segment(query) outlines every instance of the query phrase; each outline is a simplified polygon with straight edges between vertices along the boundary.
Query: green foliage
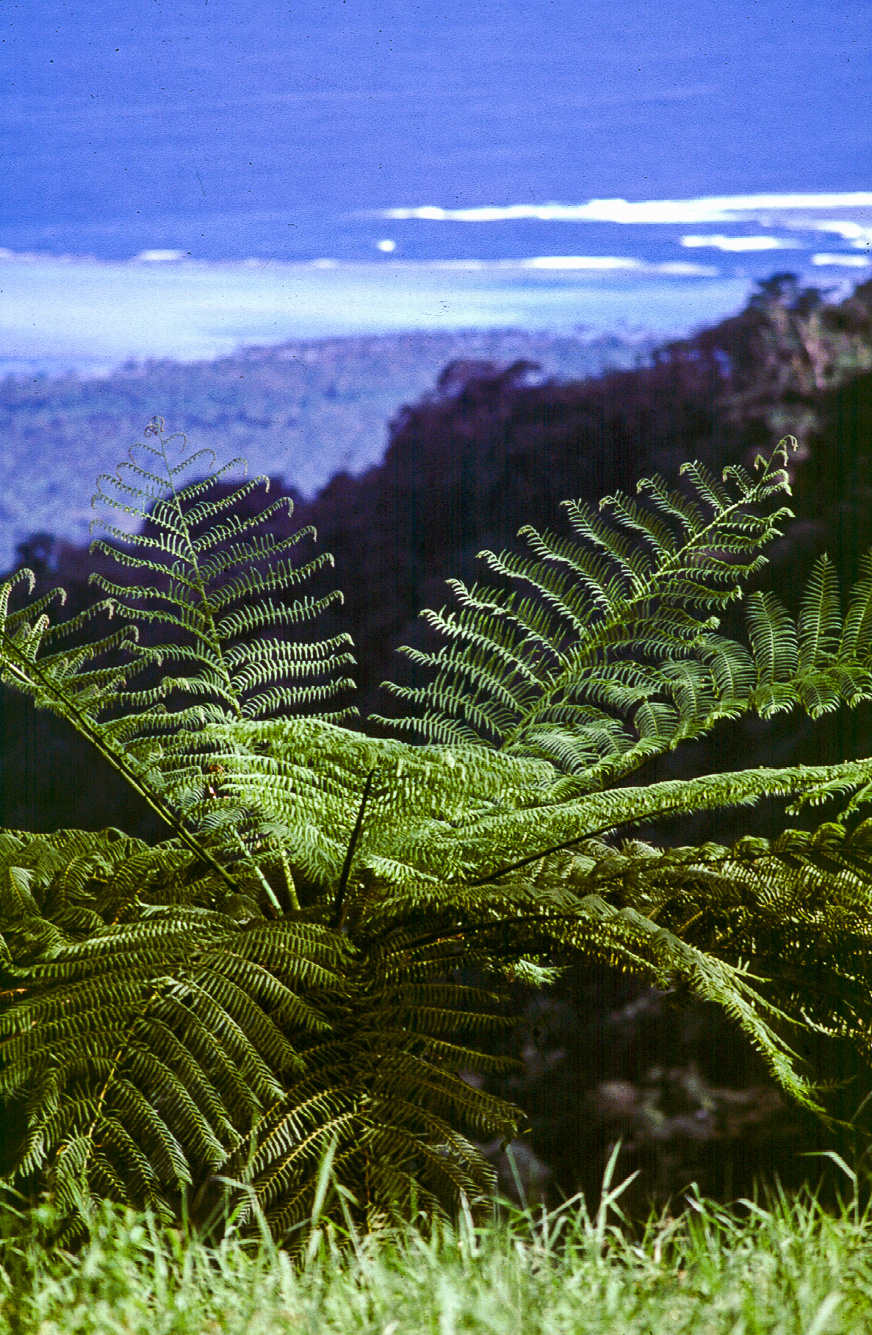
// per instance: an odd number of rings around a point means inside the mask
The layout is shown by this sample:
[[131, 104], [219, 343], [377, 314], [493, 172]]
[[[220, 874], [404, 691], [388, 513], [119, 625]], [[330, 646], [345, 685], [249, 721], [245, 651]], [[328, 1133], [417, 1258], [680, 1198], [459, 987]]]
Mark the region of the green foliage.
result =
[[202, 1223], [224, 1202], [225, 1178], [250, 1187], [280, 1237], [311, 1210], [319, 1160], [332, 1142], [347, 1177], [369, 1183], [366, 1217], [371, 1223], [373, 1202], [401, 1194], [408, 1165], [414, 1161], [419, 1203], [450, 1206], [460, 1191], [475, 1197], [488, 1187], [487, 1174], [460, 1129], [513, 1131], [508, 1110], [451, 1074], [452, 1065], [499, 1070], [505, 1063], [460, 1049], [450, 1041], [455, 1029], [483, 1036], [500, 1022], [491, 992], [439, 981], [446, 946], [356, 950], [344, 935], [296, 913], [270, 922], [250, 899], [229, 894], [215, 878], [184, 882], [191, 860], [164, 846], [161, 857], [117, 832], [31, 836], [5, 833], [3, 855], [7, 1004], [3, 1018], [3, 1098], [25, 1107], [26, 1132], [12, 1152], [20, 1175], [46, 1174], [60, 1205], [75, 1206], [84, 1179], [91, 1192], [147, 1204], [171, 1218], [183, 1209]]
[[[13, 581], [2, 587], [0, 650], [3, 678], [68, 720], [164, 818], [172, 835], [154, 847], [115, 831], [0, 835], [0, 911], [3, 927], [0, 1092], [7, 1110], [6, 1173], [37, 1192], [47, 1188], [73, 1221], [90, 1197], [106, 1197], [210, 1226], [232, 1207], [243, 1224], [265, 1217], [275, 1239], [295, 1247], [324, 1204], [319, 1166], [329, 1157], [338, 1191], [332, 1208], [367, 1229], [391, 1216], [481, 1206], [494, 1180], [476, 1142], [517, 1134], [517, 1112], [471, 1079], [507, 1065], [482, 1049], [505, 1023], [511, 982], [547, 983], [557, 960], [604, 961], [723, 1006], [760, 1050], [785, 1090], [821, 1111], [784, 1035], [791, 1019], [851, 1037], [868, 1053], [869, 836], [850, 813], [812, 835], [663, 852], [613, 837], [639, 823], [781, 795], [811, 805], [841, 792], [866, 801], [872, 759], [822, 768], [758, 769], [629, 787], [624, 781], [646, 761], [743, 714], [802, 707], [812, 716], [872, 697], [872, 562], [867, 562], [842, 621], [833, 569], [823, 558], [814, 568], [796, 620], [769, 594], [746, 591], [787, 519], [787, 444], [753, 478], [734, 467], [719, 481], [692, 464], [681, 494], [654, 479], [639, 485], [644, 501], [609, 497], [606, 516], [570, 502], [573, 540], [527, 532], [533, 557], [485, 555], [490, 569], [510, 585], [456, 587], [461, 611], [426, 615], [448, 642], [438, 653], [412, 655], [434, 674], [427, 686], [392, 688], [419, 712], [397, 725], [424, 734], [424, 744], [367, 736], [346, 725], [347, 637], [305, 642], [296, 633], [334, 598], [297, 597], [300, 585], [330, 558], [294, 562], [303, 533], [273, 542], [243, 508], [257, 481], [209, 495], [227, 469], [180, 487], [199, 455], [174, 463], [160, 424], [96, 501], [142, 526], [134, 535], [110, 524], [111, 551], [130, 578], [99, 581], [121, 630], [79, 645], [87, 620], [51, 626], [47, 599], [10, 611]], [[715, 613], [744, 598], [747, 642], [721, 634]]]

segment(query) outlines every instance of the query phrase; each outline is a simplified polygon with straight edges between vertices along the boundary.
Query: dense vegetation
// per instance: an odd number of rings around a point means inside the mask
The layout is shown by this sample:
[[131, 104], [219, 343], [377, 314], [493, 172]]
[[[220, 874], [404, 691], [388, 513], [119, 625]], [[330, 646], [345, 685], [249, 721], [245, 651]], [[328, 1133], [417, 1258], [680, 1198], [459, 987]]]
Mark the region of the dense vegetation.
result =
[[[330, 605], [321, 612], [324, 639], [351, 628], [361, 659], [361, 705], [390, 711], [374, 690], [392, 645], [402, 636], [425, 653], [439, 643], [412, 632], [411, 615], [422, 603], [441, 606], [443, 575], [469, 575], [474, 551], [489, 540], [497, 547], [524, 518], [551, 526], [561, 494], [591, 498], [632, 482], [644, 466], [674, 474], [676, 463], [695, 454], [720, 467], [729, 449], [742, 457], [771, 439], [771, 427], [793, 426], [801, 444], [789, 463], [798, 518], [772, 546], [775, 589], [781, 569], [791, 571], [787, 598], [796, 609], [796, 562], [812, 567], [811, 549], [838, 550], [844, 591], [862, 574], [858, 555], [868, 540], [868, 379], [856, 373], [869, 363], [869, 291], [833, 308], [779, 279], [733, 322], [665, 351], [655, 366], [584, 385], [529, 384], [524, 367], [453, 366], [433, 396], [396, 420], [386, 464], [358, 481], [341, 477], [295, 519], [317, 519], [322, 545], [334, 550], [347, 604], [334, 622]], [[499, 1075], [498, 1065], [471, 1078], [486, 1093], [519, 1098], [534, 1115], [534, 1145], [565, 1187], [573, 1186], [585, 1157], [598, 1169], [591, 1126], [606, 1146], [617, 1131], [630, 1131], [652, 1187], [667, 1192], [703, 1148], [708, 1173], [726, 1144], [757, 1139], [755, 1164], [770, 1158], [779, 1132], [800, 1133], [746, 1046], [730, 1043], [698, 1007], [663, 1019], [662, 993], [633, 991], [614, 976], [573, 968], [550, 1002], [516, 976], [507, 993], [508, 1010], [526, 1009], [528, 1028], [519, 1041], [490, 1039], [492, 1057], [525, 1056], [524, 1073]], [[126, 809], [109, 796], [87, 751], [73, 762], [62, 733], [45, 729], [7, 696], [7, 754], [17, 781], [7, 795], [7, 824], [32, 829], [71, 824], [94, 830], [110, 821], [151, 842], [159, 829], [130, 786]], [[742, 723], [732, 752], [717, 728], [678, 751], [654, 747], [639, 777], [647, 781], [763, 763], [813, 761], [866, 753], [862, 705], [855, 734], [830, 728], [821, 751], [796, 720]], [[38, 593], [59, 579], [72, 586], [71, 611], [84, 610], [94, 599], [85, 582], [86, 557], [67, 551], [64, 569], [51, 570], [51, 543], [33, 543], [26, 557], [45, 558]], [[746, 810], [737, 824], [709, 813], [677, 830], [678, 842], [734, 837], [753, 826]], [[690, 1149], [671, 1170], [645, 1147], [666, 1142], [674, 1156], [676, 1140]], [[280, 542], [292, 533], [279, 509], [261, 528]], [[252, 493], [234, 503], [234, 513], [253, 519], [258, 507]], [[87, 767], [90, 782], [70, 792], [70, 765]], [[842, 1112], [849, 1115], [863, 1097], [855, 1078]], [[116, 566], [110, 551], [95, 560], [105, 579]], [[676, 843], [676, 828], [660, 821], [655, 835]], [[778, 834], [778, 818], [770, 814], [760, 833]], [[835, 1073], [857, 1072], [841, 1051]], [[839, 1045], [818, 1039], [818, 1070], [823, 1053]], [[33, 764], [23, 764], [22, 743], [31, 745]], [[716, 1185], [729, 1191], [729, 1162]], [[726, 607], [725, 629], [741, 633]], [[412, 687], [414, 677], [399, 675], [400, 687]], [[219, 481], [210, 495], [229, 498]], [[372, 723], [373, 742], [387, 729]], [[593, 1056], [597, 1079], [585, 1076]], [[499, 1135], [488, 1152], [499, 1156]], [[674, 756], [690, 758], [677, 769]]]

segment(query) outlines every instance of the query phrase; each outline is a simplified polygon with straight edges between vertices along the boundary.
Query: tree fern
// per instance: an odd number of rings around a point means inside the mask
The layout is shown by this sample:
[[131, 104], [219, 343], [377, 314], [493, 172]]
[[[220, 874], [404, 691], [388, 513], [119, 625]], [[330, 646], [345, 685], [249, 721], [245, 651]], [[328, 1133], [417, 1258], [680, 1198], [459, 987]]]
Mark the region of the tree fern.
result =
[[[275, 505], [248, 520], [234, 512], [257, 482], [224, 494], [212, 489], [227, 469], [181, 486], [200, 456], [173, 462], [173, 443], [155, 422], [142, 449], [95, 498], [142, 531], [109, 526], [112, 552], [132, 582], [97, 580], [122, 629], [80, 646], [55, 647], [86, 632], [89, 614], [52, 627], [48, 599], [10, 611], [15, 576], [0, 591], [0, 653], [4, 678], [70, 721], [166, 819], [172, 836], [153, 847], [115, 831], [0, 834], [1, 1093], [7, 1112], [6, 1171], [75, 1210], [83, 1195], [105, 1195], [207, 1223], [231, 1207], [243, 1222], [262, 1210], [277, 1238], [296, 1246], [317, 1199], [320, 1163], [329, 1155], [343, 1206], [370, 1228], [394, 1209], [449, 1209], [485, 1199], [494, 1179], [475, 1142], [517, 1134], [518, 1112], [467, 1079], [505, 1066], [483, 1046], [507, 1022], [511, 982], [548, 983], [555, 957], [603, 961], [720, 1004], [760, 1049], [780, 1083], [807, 1106], [822, 1107], [787, 1042], [791, 1021], [834, 1030], [868, 1051], [869, 836], [851, 815], [808, 836], [661, 852], [625, 839], [635, 824], [777, 796], [812, 805], [839, 796], [852, 811], [868, 799], [872, 759], [819, 768], [758, 769], [636, 786], [625, 781], [644, 761], [745, 712], [803, 707], [813, 716], [872, 695], [872, 565], [867, 559], [842, 621], [833, 567], [818, 562], [794, 618], [770, 593], [746, 591], [786, 521], [786, 444], [753, 480], [737, 467], [718, 481], [694, 464], [680, 493], [656, 479], [640, 485], [646, 504], [615, 495], [602, 514], [571, 502], [572, 540], [527, 531], [532, 556], [486, 555], [489, 568], [510, 585], [455, 587], [460, 611], [426, 615], [447, 646], [412, 656], [435, 673], [429, 685], [393, 689], [416, 713], [397, 722], [425, 742], [369, 737], [346, 726], [347, 640], [287, 638], [335, 597], [288, 600], [327, 558], [289, 560], [303, 534], [275, 540], [260, 527]], [[747, 640], [721, 634], [715, 614], [744, 599]], [[817, 992], [804, 986], [816, 945], [833, 965]]]

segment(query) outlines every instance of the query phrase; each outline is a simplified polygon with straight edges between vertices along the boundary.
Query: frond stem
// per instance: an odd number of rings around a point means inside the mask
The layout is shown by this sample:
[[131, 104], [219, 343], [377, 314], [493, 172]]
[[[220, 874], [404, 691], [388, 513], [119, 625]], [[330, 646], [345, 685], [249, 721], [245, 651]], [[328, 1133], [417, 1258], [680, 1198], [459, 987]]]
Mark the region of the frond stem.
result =
[[372, 768], [368, 773], [359, 807], [355, 824], [345, 857], [334, 901], [331, 925], [335, 930], [343, 931], [346, 913], [345, 901], [354, 852], [361, 833], [364, 814], [378, 766]]
[[[206, 862], [234, 892], [237, 887], [232, 878], [213, 856], [186, 827], [176, 812], [150, 786], [145, 783], [123, 753], [107, 743], [94, 723], [47, 675], [36, 661], [31, 662], [6, 635], [1, 635], [6, 656], [6, 668], [12, 676], [29, 685], [35, 678], [45, 694], [49, 696], [60, 706], [63, 716], [81, 736], [93, 746], [104, 760], [120, 774], [160, 818], [173, 829], [184, 844], [202, 860]], [[24, 657], [24, 668], [20, 663]]]
[[165, 438], [156, 421], [150, 429], [160, 442], [162, 455], [175, 508], [182, 526], [190, 565], [193, 572], [193, 584], [200, 599], [201, 609], [207, 632], [204, 637], [208, 640], [219, 671], [224, 680], [227, 693], [230, 697], [237, 719], [241, 720], [244, 715], [225, 660], [211, 605], [206, 592], [206, 586], [200, 570], [197, 554], [192, 541], [190, 527], [181, 506], [173, 478], [173, 473], [165, 449], [171, 438]]

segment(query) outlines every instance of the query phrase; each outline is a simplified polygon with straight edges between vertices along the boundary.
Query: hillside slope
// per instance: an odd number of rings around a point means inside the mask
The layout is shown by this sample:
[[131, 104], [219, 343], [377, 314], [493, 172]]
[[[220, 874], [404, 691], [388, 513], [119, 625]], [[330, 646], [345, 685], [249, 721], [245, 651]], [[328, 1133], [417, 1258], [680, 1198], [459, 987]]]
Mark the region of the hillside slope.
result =
[[838, 305], [829, 305], [782, 274], [763, 287], [745, 311], [711, 329], [660, 350], [650, 365], [607, 374], [586, 382], [529, 383], [523, 368], [468, 363], [448, 368], [433, 391], [394, 419], [384, 463], [357, 478], [339, 474], [297, 516], [316, 525], [322, 545], [336, 557], [335, 579], [347, 596], [339, 616], [358, 646], [363, 711], [385, 705], [376, 693], [379, 681], [398, 672], [395, 645], [424, 635], [417, 611], [446, 603], [445, 578], [476, 579], [484, 572], [476, 552], [512, 545], [519, 526], [562, 527], [560, 501], [572, 497], [594, 502], [617, 489], [634, 490], [637, 479], [658, 472], [675, 482], [682, 461], [699, 457], [715, 469], [770, 449], [787, 432], [798, 437], [796, 515], [789, 547], [818, 550], [828, 523], [830, 551], [849, 510], [861, 525], [869, 508], [863, 497], [863, 450], [857, 440], [847, 449], [840, 448], [834, 396], [872, 369], [872, 282]]
[[504, 363], [523, 359], [541, 364], [544, 374], [564, 379], [583, 378], [613, 367], [632, 367], [650, 352], [652, 344], [609, 336], [561, 336], [496, 330], [315, 340], [247, 350], [215, 361], [187, 363], [165, 361], [130, 364], [103, 378], [6, 378], [0, 385], [0, 467], [7, 482], [0, 500], [0, 569], [11, 562], [16, 544], [38, 529], [72, 541], [85, 542], [91, 517], [90, 502], [97, 473], [115, 468], [152, 416], [162, 415], [173, 430], [189, 433], [196, 448], [212, 447], [222, 461], [240, 453], [248, 459], [251, 470], [280, 477], [302, 495], [311, 496], [342, 469], [356, 475], [382, 460], [386, 444], [386, 424], [402, 405], [420, 398], [448, 361], [479, 358]]

